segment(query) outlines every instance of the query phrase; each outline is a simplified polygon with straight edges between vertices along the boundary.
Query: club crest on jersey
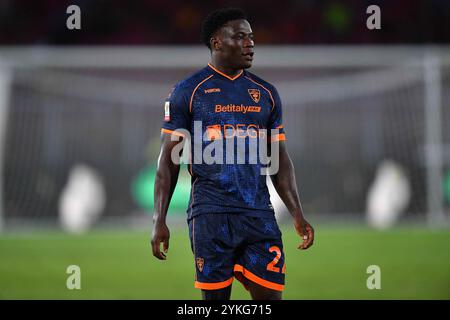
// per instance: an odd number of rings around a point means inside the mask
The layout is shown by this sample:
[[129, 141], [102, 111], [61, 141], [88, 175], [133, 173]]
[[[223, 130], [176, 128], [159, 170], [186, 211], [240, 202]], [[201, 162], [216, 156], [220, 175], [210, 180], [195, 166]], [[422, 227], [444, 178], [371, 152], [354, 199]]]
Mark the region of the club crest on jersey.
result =
[[164, 116], [164, 121], [168, 122], [169, 120], [170, 122], [170, 102], [168, 101], [166, 101], [164, 107], [165, 111]]
[[258, 103], [260, 99], [260, 91], [257, 89], [248, 89], [248, 92], [250, 96], [256, 104], [257, 103]]
[[204, 263], [204, 259], [202, 258], [196, 258], [196, 263], [199, 270], [201, 272], [203, 271]]

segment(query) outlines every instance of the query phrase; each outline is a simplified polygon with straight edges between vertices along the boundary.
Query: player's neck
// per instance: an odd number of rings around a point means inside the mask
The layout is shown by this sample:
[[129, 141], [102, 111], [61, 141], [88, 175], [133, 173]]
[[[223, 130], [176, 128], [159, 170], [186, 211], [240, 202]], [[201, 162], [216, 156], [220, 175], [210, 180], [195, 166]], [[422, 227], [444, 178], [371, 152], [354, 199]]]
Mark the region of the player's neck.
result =
[[224, 66], [224, 65], [213, 58], [214, 59], [211, 59], [210, 65], [211, 65], [216, 69], [228, 76], [233, 78], [234, 77], [239, 74], [242, 70], [243, 69], [235, 69]]

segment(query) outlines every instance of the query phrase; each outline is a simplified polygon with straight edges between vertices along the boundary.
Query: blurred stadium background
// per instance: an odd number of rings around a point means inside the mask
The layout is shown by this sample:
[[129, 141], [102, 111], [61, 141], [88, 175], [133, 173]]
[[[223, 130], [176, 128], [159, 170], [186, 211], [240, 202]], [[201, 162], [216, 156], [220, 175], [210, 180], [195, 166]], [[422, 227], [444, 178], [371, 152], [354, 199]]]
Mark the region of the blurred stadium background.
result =
[[[32, 2], [24, 1], [1, 1], [0, 8], [0, 188], [0, 299], [199, 299], [199, 293], [193, 288], [194, 266], [184, 217], [190, 191], [190, 177], [186, 169], [181, 172], [168, 217], [172, 235], [168, 261], [162, 263], [152, 257], [149, 245], [153, 199], [153, 184], [159, 147], [164, 100], [173, 84], [209, 62], [209, 51], [198, 43], [201, 20], [212, 8], [236, 4], [229, 1], [212, 1], [205, 5], [187, 1], [137, 1], [122, 10], [119, 1], [46, 1]], [[255, 63], [251, 71], [277, 86], [282, 99], [288, 147], [294, 163], [303, 207], [308, 219], [317, 227], [316, 245], [307, 252], [296, 252], [297, 239], [285, 209], [273, 189], [272, 198], [284, 236], [287, 259], [286, 299], [450, 299], [450, 46], [450, 5], [447, 1], [279, 1], [276, 9], [253, 0], [243, 4], [256, 35]], [[371, 4], [381, 5], [382, 30], [366, 30], [366, 7]], [[66, 7], [78, 3], [82, 16], [82, 30], [71, 31], [66, 29]], [[66, 268], [73, 263], [82, 269], [82, 291], [66, 289]], [[368, 265], [380, 265], [382, 273], [382, 290], [367, 290]], [[236, 284], [233, 298], [249, 298], [240, 285]]]

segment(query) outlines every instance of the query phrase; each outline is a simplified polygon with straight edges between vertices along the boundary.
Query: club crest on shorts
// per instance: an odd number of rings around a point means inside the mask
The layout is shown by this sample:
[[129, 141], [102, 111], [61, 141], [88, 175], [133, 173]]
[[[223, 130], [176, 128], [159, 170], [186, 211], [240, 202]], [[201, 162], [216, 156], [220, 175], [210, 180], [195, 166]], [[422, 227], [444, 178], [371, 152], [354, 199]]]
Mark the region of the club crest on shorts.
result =
[[197, 267], [201, 273], [203, 271], [204, 263], [204, 259], [202, 258], [196, 258], [196, 263]]
[[248, 92], [250, 96], [256, 104], [257, 103], [260, 101], [260, 91], [257, 89], [248, 89]]

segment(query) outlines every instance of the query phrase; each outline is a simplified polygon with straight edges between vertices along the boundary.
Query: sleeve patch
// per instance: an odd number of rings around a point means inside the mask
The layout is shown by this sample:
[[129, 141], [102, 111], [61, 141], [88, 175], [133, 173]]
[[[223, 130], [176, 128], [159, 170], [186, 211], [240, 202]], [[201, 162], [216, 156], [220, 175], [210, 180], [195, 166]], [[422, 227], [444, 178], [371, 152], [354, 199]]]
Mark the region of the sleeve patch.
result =
[[166, 101], [164, 107], [165, 112], [164, 115], [164, 121], [169, 122], [170, 120], [170, 102], [168, 101]]

